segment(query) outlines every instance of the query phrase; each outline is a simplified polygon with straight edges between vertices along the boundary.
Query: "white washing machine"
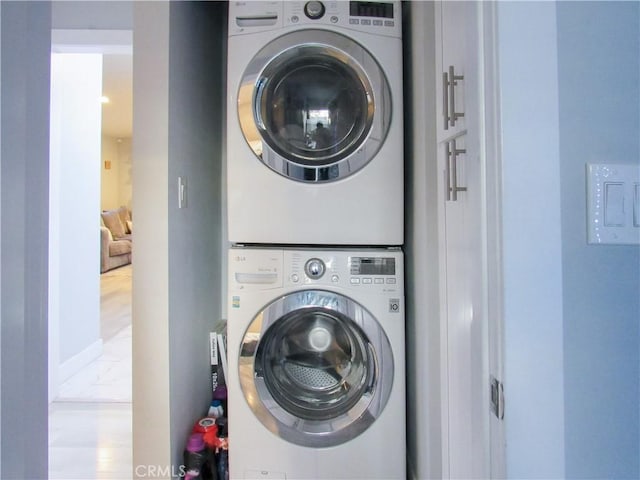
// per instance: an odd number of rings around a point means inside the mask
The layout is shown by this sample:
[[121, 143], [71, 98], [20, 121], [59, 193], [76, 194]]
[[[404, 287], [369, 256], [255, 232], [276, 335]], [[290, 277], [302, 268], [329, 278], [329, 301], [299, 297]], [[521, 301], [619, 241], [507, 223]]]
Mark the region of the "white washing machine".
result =
[[403, 241], [403, 120], [401, 2], [321, 1], [231, 1], [229, 5], [227, 139], [228, 229], [231, 243], [338, 245], [401, 245]]
[[253, 248], [230, 248], [229, 261], [228, 350], [229, 372], [228, 384], [229, 454], [230, 478], [237, 479], [406, 479], [403, 260], [402, 252], [395, 249], [331, 250]]

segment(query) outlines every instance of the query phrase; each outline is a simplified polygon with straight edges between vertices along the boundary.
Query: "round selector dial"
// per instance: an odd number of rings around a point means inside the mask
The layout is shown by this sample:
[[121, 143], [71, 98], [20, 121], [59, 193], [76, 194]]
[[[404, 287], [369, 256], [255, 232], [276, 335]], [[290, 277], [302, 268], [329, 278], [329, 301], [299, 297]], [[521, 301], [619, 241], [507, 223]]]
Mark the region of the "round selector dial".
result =
[[310, 1], [305, 4], [304, 9], [305, 15], [309, 18], [314, 20], [319, 19], [325, 14], [325, 8], [323, 3], [319, 1]]
[[307, 261], [305, 265], [305, 272], [307, 276], [311, 279], [317, 280], [323, 276], [325, 272], [326, 268], [324, 262], [320, 259], [316, 258], [312, 258]]

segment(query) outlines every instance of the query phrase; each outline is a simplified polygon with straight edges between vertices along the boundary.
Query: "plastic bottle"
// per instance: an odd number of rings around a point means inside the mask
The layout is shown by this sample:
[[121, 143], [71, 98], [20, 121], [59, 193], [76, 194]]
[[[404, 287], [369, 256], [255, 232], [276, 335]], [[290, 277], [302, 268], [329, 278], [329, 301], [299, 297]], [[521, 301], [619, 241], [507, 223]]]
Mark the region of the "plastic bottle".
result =
[[227, 435], [228, 435], [227, 426], [228, 428], [227, 417], [220, 417], [216, 419], [217, 431], [217, 435], [216, 444], [217, 446], [215, 458], [218, 480], [228, 480], [229, 476], [228, 465], [228, 448], [229, 448]]
[[185, 473], [184, 480], [198, 480], [202, 477], [200, 477], [200, 473], [199, 471], [194, 469], [190, 469]]
[[220, 417], [216, 419], [217, 432], [217, 436], [220, 438], [226, 438], [228, 435], [228, 422], [226, 417]]
[[203, 437], [206, 446], [211, 452], [215, 452], [222, 444], [219, 439], [217, 435], [217, 427], [215, 424], [214, 427], [206, 432]]
[[212, 417], [204, 417], [194, 424], [192, 431], [192, 433], [199, 433], [206, 434], [209, 430], [213, 429], [217, 429], [216, 424], [216, 418]]
[[225, 447], [219, 450], [217, 457], [217, 470], [218, 480], [229, 480], [228, 459], [228, 451]]
[[214, 418], [222, 417], [224, 414], [224, 412], [221, 400], [216, 399], [212, 401], [208, 411], [208, 416]]
[[220, 400], [223, 410], [223, 416], [228, 411], [227, 398], [227, 389], [225, 385], [218, 385], [214, 391], [212, 396], [213, 400]]
[[193, 475], [197, 472], [197, 476], [191, 476], [192, 480], [203, 480], [205, 479], [216, 480], [217, 476], [215, 465], [215, 461], [211, 451], [206, 446], [204, 440], [204, 435], [201, 433], [192, 433], [189, 437], [184, 453], [184, 461], [185, 469]]

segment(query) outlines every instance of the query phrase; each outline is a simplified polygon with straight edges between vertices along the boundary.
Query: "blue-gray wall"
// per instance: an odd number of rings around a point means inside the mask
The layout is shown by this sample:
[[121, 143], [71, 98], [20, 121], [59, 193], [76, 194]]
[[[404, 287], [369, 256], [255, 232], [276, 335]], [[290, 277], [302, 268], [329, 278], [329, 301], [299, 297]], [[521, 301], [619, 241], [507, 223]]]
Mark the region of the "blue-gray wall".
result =
[[[139, 252], [134, 259], [133, 298], [133, 459], [135, 478], [143, 478], [148, 471], [141, 467], [152, 464], [177, 473], [187, 437], [194, 423], [206, 413], [211, 397], [211, 383], [208, 338], [221, 315], [222, 287], [222, 220], [221, 209], [223, 125], [225, 18], [226, 4], [222, 2], [137, 2], [134, 7], [134, 75], [133, 200], [136, 217], [136, 244]], [[178, 207], [178, 176], [187, 180], [186, 208]], [[149, 375], [149, 368], [154, 368], [155, 375]]]
[[638, 163], [640, 159], [640, 29], [640, 2], [557, 2], [560, 127], [563, 285], [566, 478], [639, 478], [640, 338], [640, 259], [638, 246], [588, 245], [586, 239], [585, 163]]
[[[224, 115], [224, 95], [226, 28], [226, 4], [222, 2], [173, 2], [170, 7], [168, 180], [169, 246], [169, 327], [171, 428], [173, 465], [180, 464], [185, 443], [194, 423], [206, 414], [211, 395], [209, 334], [220, 320], [222, 300], [222, 259], [220, 254], [222, 238], [221, 198], [222, 180], [222, 154]], [[187, 208], [178, 208], [178, 177], [185, 177], [187, 184]]]
[[2, 25], [0, 38], [2, 83], [0, 93], [1, 132], [0, 161], [0, 339], [0, 376], [1, 380], [0, 423], [0, 479], [43, 479], [47, 478], [47, 379], [47, 309], [49, 114], [50, 5], [46, 2], [4, 2], [0, 4]]

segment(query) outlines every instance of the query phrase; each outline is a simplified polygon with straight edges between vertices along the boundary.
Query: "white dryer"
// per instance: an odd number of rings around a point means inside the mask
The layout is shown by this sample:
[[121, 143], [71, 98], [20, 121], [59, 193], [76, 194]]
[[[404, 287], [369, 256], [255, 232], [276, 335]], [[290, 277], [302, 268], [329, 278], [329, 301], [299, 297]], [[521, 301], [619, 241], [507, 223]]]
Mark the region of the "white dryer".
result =
[[346, 1], [233, 1], [229, 4], [227, 140], [228, 231], [231, 243], [338, 245], [401, 245], [403, 241], [403, 117], [401, 7], [400, 1], [377, 2]]
[[228, 387], [229, 451], [230, 479], [406, 479], [403, 260], [402, 251], [390, 249], [349, 250], [265, 249], [240, 247], [230, 249], [229, 259], [228, 352], [229, 370]]

